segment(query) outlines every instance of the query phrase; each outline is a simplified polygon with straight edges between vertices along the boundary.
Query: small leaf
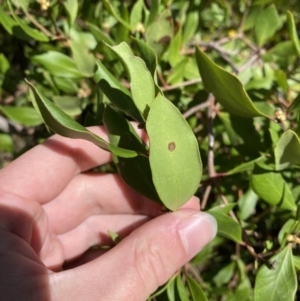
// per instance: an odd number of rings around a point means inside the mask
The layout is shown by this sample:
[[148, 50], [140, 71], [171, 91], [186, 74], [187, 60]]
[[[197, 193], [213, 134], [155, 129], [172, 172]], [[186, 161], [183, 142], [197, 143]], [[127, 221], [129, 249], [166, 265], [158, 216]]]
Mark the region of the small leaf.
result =
[[277, 254], [272, 257], [269, 261], [271, 266], [263, 265], [259, 270], [255, 280], [254, 297], [255, 301], [280, 301], [295, 300], [295, 295], [297, 288], [297, 280], [292, 256], [291, 245], [287, 245], [284, 249]]
[[258, 197], [256, 193], [250, 188], [246, 191], [246, 192], [238, 201], [239, 212], [238, 213], [239, 218], [243, 221], [249, 218], [254, 212], [258, 199]]
[[242, 230], [241, 226], [230, 217], [223, 213], [217, 211], [219, 210], [212, 210], [212, 209], [207, 211], [207, 213], [211, 214], [217, 220], [218, 228], [218, 235], [224, 236], [225, 237], [238, 243], [242, 243]]
[[287, 11], [287, 20], [289, 32], [291, 39], [293, 43], [293, 45], [299, 57], [300, 57], [300, 44], [297, 32], [297, 29], [295, 23], [294, 18], [291, 12], [289, 11]]
[[135, 120], [141, 122], [145, 122], [142, 116], [139, 112], [134, 104], [129, 91], [114, 77], [99, 60], [97, 63], [97, 69], [94, 76], [94, 81], [98, 84], [100, 88], [107, 97], [115, 107], [131, 117]]
[[196, 58], [200, 74], [202, 78], [205, 87], [207, 91], [211, 92], [221, 104], [223, 106], [231, 113], [242, 117], [246, 117], [267, 116], [261, 112], [255, 107], [238, 78], [218, 66], [209, 59], [207, 55], [202, 52], [199, 48], [196, 48]]
[[192, 301], [208, 301], [208, 300], [203, 291], [200, 285], [192, 278], [187, 274], [186, 273], [187, 282], [189, 290], [191, 294]]
[[2, 106], [0, 109], [8, 118], [18, 123], [22, 124], [26, 126], [35, 126], [39, 125], [43, 123], [43, 121], [39, 115], [34, 108], [30, 107], [20, 107], [6, 106]]
[[167, 48], [173, 37], [173, 32], [172, 15], [169, 9], [165, 9], [161, 14], [156, 17], [155, 22], [153, 22], [146, 28], [146, 32], [145, 35], [147, 44], [155, 51], [159, 58], [162, 54]]
[[80, 78], [83, 76], [82, 75], [79, 71], [74, 61], [69, 57], [59, 52], [53, 51], [49, 51], [42, 54], [33, 56], [32, 59], [35, 62], [39, 63], [53, 75], [56, 76], [60, 77], [73, 78]]
[[198, 26], [199, 20], [199, 12], [194, 10], [193, 7], [187, 14], [186, 19], [184, 23], [183, 31], [182, 36], [182, 43], [185, 44], [189, 42], [194, 36], [196, 32]]
[[146, 127], [150, 142], [150, 153], [149, 157], [153, 180], [157, 192], [164, 205], [171, 210], [176, 210], [188, 201], [197, 190], [202, 174], [202, 164], [197, 140], [189, 125], [175, 106], [163, 96], [159, 94], [152, 104], [146, 123]]
[[118, 15], [113, 6], [109, 1], [110, 0], [103, 0], [104, 5], [105, 7], [112, 16], [126, 28], [130, 30], [132, 29], [129, 23], [128, 23]]
[[95, 56], [94, 58], [93, 54], [89, 53], [88, 49], [87, 49], [80, 44], [74, 41], [70, 40], [69, 43], [73, 56], [75, 64], [76, 64], [77, 68], [82, 75], [86, 77], [92, 77], [94, 74], [95, 60]]
[[255, 20], [254, 28], [254, 32], [258, 45], [261, 46], [265, 44], [269, 38], [271, 38], [281, 26], [282, 23], [279, 16], [276, 8], [274, 4], [264, 9], [262, 7], [257, 13]]
[[218, 272], [212, 279], [212, 280], [215, 284], [217, 287], [221, 287], [223, 285], [228, 284], [230, 280], [233, 276], [236, 266], [236, 262], [232, 262], [226, 265], [218, 271]]
[[121, 240], [120, 236], [115, 232], [110, 230], [108, 230], [108, 233], [114, 243], [114, 244], [118, 244]]
[[63, 4], [66, 10], [68, 15], [68, 19], [69, 27], [72, 27], [77, 16], [78, 8], [78, 0], [67, 0], [63, 2]]
[[130, 123], [119, 113], [114, 110], [109, 106], [107, 106], [104, 112], [103, 122], [109, 134], [110, 143], [116, 146], [127, 149], [132, 149], [139, 153], [145, 154], [142, 156], [137, 156], [133, 158], [120, 158], [113, 154], [113, 159], [118, 169], [121, 178], [131, 187], [143, 195], [157, 202], [161, 203], [156, 191], [153, 183], [149, 161], [147, 157], [147, 152], [146, 147], [138, 136]]
[[26, 34], [32, 38], [37, 41], [46, 42], [50, 41], [49, 40], [49, 38], [42, 32], [30, 27], [21, 19], [16, 15], [14, 11], [10, 2], [11, 1], [7, 1], [10, 11], [10, 12], [14, 19]]
[[298, 137], [296, 133], [290, 130], [286, 130], [282, 135], [278, 141], [274, 151], [275, 156], [276, 170], [281, 170], [286, 168], [294, 164], [300, 164], [300, 142]]
[[187, 293], [185, 286], [183, 283], [181, 276], [181, 274], [178, 274], [176, 278], [176, 287], [178, 294], [180, 298], [180, 301], [190, 301], [190, 300]]
[[267, 171], [256, 166], [252, 175], [250, 183], [253, 191], [269, 204], [274, 205], [280, 206], [282, 208], [295, 211], [296, 207], [294, 199], [290, 189], [288, 185], [284, 180], [281, 174], [276, 172], [271, 171]]
[[133, 30], [136, 30], [139, 23], [141, 23], [142, 19], [143, 8], [144, 4], [143, 0], [139, 0], [134, 3], [134, 4], [130, 14], [130, 25]]
[[231, 175], [242, 172], [250, 171], [254, 169], [255, 165], [255, 163], [264, 162], [267, 160], [266, 156], [261, 156], [256, 159], [252, 160], [248, 162], [243, 163], [230, 170], [227, 172], [224, 173], [227, 175]]
[[168, 281], [167, 292], [168, 300], [171, 301], [175, 301], [175, 279], [174, 277], [172, 278]]
[[[3, 152], [13, 152], [15, 147], [14, 144], [12, 137], [8, 134], [4, 134], [0, 133], [0, 151]], [[3, 161], [2, 161], [0, 165], [1, 166]]]
[[74, 120], [60, 109], [53, 103], [45, 97], [40, 94], [34, 86], [30, 82], [26, 81], [30, 88], [31, 96], [34, 106], [40, 114], [44, 121], [46, 125], [56, 133], [62, 136], [77, 139], [83, 139], [89, 141], [93, 143], [99, 147], [105, 150], [110, 151], [119, 156], [126, 157], [134, 157], [138, 154], [134, 151], [125, 149], [122, 149], [110, 144], [98, 136], [88, 130]]
[[111, 46], [115, 45], [115, 42], [103, 31], [98, 27], [95, 25], [91, 23], [87, 22], [87, 26], [90, 32], [94, 35], [95, 39], [99, 42], [103, 42]]
[[120, 59], [130, 79], [131, 93], [134, 102], [136, 106], [139, 111], [144, 117], [146, 120], [151, 104], [155, 97], [155, 89], [153, 80], [150, 72], [147, 68], [145, 62], [141, 58], [134, 56], [131, 50], [128, 45], [124, 41], [122, 43], [116, 46], [109, 46]]
[[147, 27], [152, 23], [154, 22], [159, 13], [160, 2], [162, 1], [158, 0], [152, 0], [151, 3], [150, 8], [150, 12], [147, 22]]

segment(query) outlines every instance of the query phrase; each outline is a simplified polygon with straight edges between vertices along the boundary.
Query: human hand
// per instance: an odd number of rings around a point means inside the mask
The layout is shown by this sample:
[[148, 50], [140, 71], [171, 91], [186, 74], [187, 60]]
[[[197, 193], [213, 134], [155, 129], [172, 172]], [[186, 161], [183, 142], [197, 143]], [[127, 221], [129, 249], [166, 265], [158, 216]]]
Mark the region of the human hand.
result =
[[[68, 139], [55, 135], [42, 144], [29, 151], [0, 171], [0, 299], [5, 301], [16, 300], [31, 301], [70, 300], [74, 301], [89, 300], [118, 300], [143, 301], [206, 245], [216, 235], [216, 224], [214, 219], [207, 214], [199, 212], [199, 201], [194, 197], [177, 212], [160, 215], [161, 206], [139, 195], [121, 181], [118, 175], [110, 174], [99, 174], [87, 172], [91, 168], [109, 162], [112, 156], [87, 141]], [[107, 230], [117, 232], [123, 238], [121, 242], [110, 250], [89, 250], [90, 246], [112, 244]], [[91, 130], [107, 140], [107, 136], [102, 127], [95, 127]]]

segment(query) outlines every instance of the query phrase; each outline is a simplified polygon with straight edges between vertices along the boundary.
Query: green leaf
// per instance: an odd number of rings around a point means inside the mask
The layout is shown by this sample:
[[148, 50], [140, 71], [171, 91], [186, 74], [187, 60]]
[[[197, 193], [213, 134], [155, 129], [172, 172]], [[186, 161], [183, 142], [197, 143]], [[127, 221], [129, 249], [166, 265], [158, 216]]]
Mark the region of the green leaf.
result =
[[81, 100], [77, 97], [69, 96], [65, 95], [63, 96], [53, 96], [53, 100], [56, 105], [62, 110], [70, 116], [73, 117], [80, 115], [82, 113], [81, 104]]
[[175, 301], [175, 279], [174, 277], [172, 278], [168, 281], [167, 292], [168, 300], [171, 301]]
[[218, 271], [218, 272], [212, 279], [212, 280], [215, 284], [217, 287], [221, 287], [223, 285], [227, 284], [233, 276], [236, 266], [236, 262], [232, 262], [226, 265]]
[[295, 23], [294, 18], [291, 12], [289, 11], [287, 11], [287, 18], [288, 28], [291, 39], [293, 43], [293, 45], [299, 57], [300, 57], [300, 44], [297, 32], [297, 29]]
[[291, 245], [287, 245], [284, 249], [277, 254], [273, 256], [270, 260], [271, 267], [264, 265], [260, 268], [256, 277], [254, 292], [254, 297], [255, 301], [280, 301], [295, 300], [295, 295], [297, 288], [297, 280], [294, 266], [293, 265], [293, 261], [291, 249]]
[[143, 0], [139, 0], [134, 3], [134, 4], [130, 14], [130, 25], [133, 30], [136, 30], [139, 23], [141, 23], [142, 19], [143, 8], [144, 4]]
[[175, 106], [163, 96], [159, 94], [152, 104], [146, 123], [147, 132], [149, 137], [150, 145], [150, 154], [149, 156], [154, 185], [159, 196], [164, 205], [171, 210], [176, 210], [181, 206], [186, 203], [197, 190], [202, 174], [202, 164], [197, 140], [192, 131], [189, 125]]
[[15, 147], [14, 148], [14, 143], [12, 138], [11, 135], [7, 134], [4, 134], [0, 133], [0, 151], [3, 152], [13, 152]]
[[86, 77], [91, 77], [94, 75], [95, 61], [95, 57], [85, 48], [80, 44], [74, 41], [70, 40], [69, 43], [73, 56], [74, 61], [77, 67], [77, 68], [82, 75]]
[[0, 109], [8, 118], [18, 123], [22, 124], [26, 126], [35, 126], [39, 125], [43, 123], [43, 121], [39, 115], [34, 108], [30, 107], [20, 107], [6, 106], [2, 106]]
[[55, 84], [56, 87], [60, 90], [67, 94], [77, 94], [78, 90], [79, 90], [78, 86], [74, 81], [74, 80], [69, 78], [65, 78], [57, 77], [53, 76], [52, 79]]
[[196, 32], [198, 26], [199, 20], [199, 12], [194, 10], [195, 9], [191, 9], [187, 14], [186, 19], [184, 23], [182, 37], [182, 42], [183, 44], [187, 43], [192, 39]]
[[0, 52], [0, 74], [6, 75], [4, 74], [9, 70], [10, 66], [10, 62], [9, 61], [4, 54]]
[[157, 59], [156, 54], [152, 48], [147, 44], [143, 41], [138, 39], [133, 38], [133, 40], [138, 49], [139, 52], [141, 57], [145, 63], [153, 78], [155, 78], [157, 65]]
[[274, 151], [275, 157], [276, 170], [281, 170], [286, 168], [294, 164], [300, 164], [300, 142], [298, 137], [296, 133], [290, 130], [286, 130], [282, 135], [278, 141]]
[[212, 209], [207, 211], [207, 213], [211, 214], [212, 216], [216, 218], [218, 226], [218, 235], [224, 236], [225, 237], [238, 243], [242, 243], [242, 230], [241, 226], [230, 217], [223, 213], [217, 211], [219, 210], [212, 210]]
[[162, 54], [167, 48], [173, 37], [173, 30], [172, 17], [171, 13], [169, 9], [165, 9], [161, 14], [156, 17], [155, 22], [153, 22], [146, 28], [146, 32], [145, 35], [147, 44], [155, 51], [159, 58]]
[[114, 232], [115, 231], [108, 230], [108, 233], [114, 243], [114, 244], [118, 244], [121, 240], [121, 238], [118, 233]]
[[112, 4], [107, 0], [103, 0], [104, 5], [108, 12], [119, 22], [126, 28], [130, 30], [132, 29], [129, 23], [128, 23], [122, 18], [121, 18], [115, 10]]
[[242, 117], [246, 117], [267, 116], [261, 112], [255, 107], [238, 78], [218, 66], [209, 59], [207, 55], [198, 48], [196, 48], [196, 58], [200, 74], [202, 78], [205, 87], [207, 91], [211, 92], [221, 104], [223, 106], [231, 113]]
[[78, 1], [76, 0], [67, 0], [63, 2], [63, 4], [66, 10], [68, 15], [68, 19], [69, 27], [72, 27], [77, 16], [78, 8]]
[[129, 46], [124, 42], [116, 46], [109, 46], [120, 59], [130, 79], [131, 92], [132, 98], [137, 108], [144, 118], [146, 119], [151, 105], [155, 97], [155, 88], [153, 79], [150, 72], [147, 68], [145, 62], [141, 58], [134, 56]]
[[300, 94], [298, 94], [296, 98], [295, 98], [290, 106], [289, 105], [288, 112], [299, 112], [300, 110]]
[[53, 75], [55, 76], [69, 78], [80, 78], [83, 76], [82, 75], [79, 71], [74, 61], [69, 57], [59, 52], [53, 51], [49, 51], [42, 54], [33, 56], [32, 59], [35, 62], [39, 63]]
[[32, 38], [37, 41], [44, 42], [48, 42], [49, 40], [49, 38], [42, 32], [30, 27], [21, 19], [16, 15], [14, 11], [10, 2], [11, 1], [7, 1], [10, 11], [11, 14], [16, 22], [22, 29], [26, 34]]
[[180, 52], [182, 45], [182, 32], [180, 28], [172, 40], [169, 46], [168, 53], [169, 62], [172, 67], [176, 66], [181, 60], [182, 56]]
[[30, 82], [26, 81], [30, 88], [31, 96], [34, 106], [40, 114], [44, 121], [46, 125], [56, 133], [62, 136], [77, 139], [83, 139], [89, 141], [93, 143], [99, 147], [105, 150], [110, 151], [119, 156], [126, 157], [133, 157], [137, 155], [135, 151], [124, 149], [122, 149], [110, 144], [98, 136], [88, 130], [74, 120], [60, 109], [53, 103], [45, 97], [39, 93], [35, 87]]
[[256, 166], [253, 174], [250, 181], [253, 191], [264, 200], [268, 203], [272, 205], [276, 205], [282, 208], [295, 211], [296, 207], [294, 199], [290, 189], [288, 185], [284, 180], [281, 174], [276, 172], [271, 171], [267, 171]]
[[300, 270], [300, 257], [298, 256], [293, 256], [293, 262], [295, 267], [299, 272]]
[[144, 120], [142, 116], [139, 112], [134, 104], [129, 91], [112, 75], [99, 60], [97, 63], [97, 69], [94, 76], [94, 81], [98, 84], [100, 88], [107, 97], [115, 107], [130, 116], [136, 121], [143, 122]]
[[98, 42], [103, 42], [111, 46], [115, 45], [115, 42], [104, 32], [98, 27], [95, 25], [91, 23], [87, 22], [87, 26], [89, 30], [94, 36]]
[[187, 274], [186, 273], [186, 277], [189, 290], [191, 294], [191, 300], [194, 301], [208, 301], [208, 300], [203, 291], [200, 285], [192, 278]]
[[152, 0], [151, 3], [150, 8], [150, 12], [147, 22], [147, 27], [152, 24], [155, 20], [159, 13], [160, 2], [162, 1], [158, 0]]
[[114, 110], [109, 106], [107, 106], [104, 112], [103, 122], [109, 134], [110, 143], [116, 146], [127, 149], [132, 149], [139, 153], [145, 154], [142, 156], [137, 156], [133, 158], [121, 158], [113, 154], [113, 159], [118, 169], [120, 176], [127, 184], [140, 193], [157, 202], [161, 203], [154, 186], [152, 179], [151, 171], [148, 157], [146, 147], [138, 136], [129, 122], [119, 113]]
[[185, 286], [183, 283], [181, 276], [181, 274], [178, 274], [176, 278], [176, 287], [178, 294], [180, 298], [180, 301], [190, 301], [190, 300], [187, 293]]
[[245, 220], [249, 218], [250, 216], [254, 214], [254, 212], [258, 199], [259, 199], [256, 193], [250, 188], [249, 188], [238, 201], [239, 212], [238, 213], [239, 218], [244, 221]]
[[227, 175], [232, 175], [238, 173], [249, 171], [253, 170], [255, 166], [255, 163], [264, 162], [265, 162], [267, 158], [263, 155], [264, 156], [261, 156], [256, 159], [252, 160], [248, 162], [243, 163], [232, 169], [227, 172], [223, 173]]
[[256, 38], [258, 45], [261, 46], [265, 44], [269, 38], [271, 38], [281, 26], [282, 23], [279, 16], [276, 8], [275, 5], [271, 5], [265, 9], [262, 8], [259, 10], [255, 19], [254, 30], [254, 34]]

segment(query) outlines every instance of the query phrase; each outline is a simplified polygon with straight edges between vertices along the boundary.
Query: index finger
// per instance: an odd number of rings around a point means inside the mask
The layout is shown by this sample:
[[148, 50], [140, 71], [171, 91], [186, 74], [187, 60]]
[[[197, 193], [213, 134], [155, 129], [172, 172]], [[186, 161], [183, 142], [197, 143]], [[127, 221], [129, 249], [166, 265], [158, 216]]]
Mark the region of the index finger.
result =
[[[92, 143], [81, 139], [74, 139], [62, 137], [58, 135], [54, 135], [42, 144], [35, 147], [12, 162], [0, 172], [0, 189], [4, 191], [16, 194], [41, 203], [47, 202], [61, 193], [74, 176], [82, 172], [111, 161], [111, 153], [101, 149]], [[108, 137], [104, 127], [91, 127], [90, 130], [104, 139], [108, 142]]]

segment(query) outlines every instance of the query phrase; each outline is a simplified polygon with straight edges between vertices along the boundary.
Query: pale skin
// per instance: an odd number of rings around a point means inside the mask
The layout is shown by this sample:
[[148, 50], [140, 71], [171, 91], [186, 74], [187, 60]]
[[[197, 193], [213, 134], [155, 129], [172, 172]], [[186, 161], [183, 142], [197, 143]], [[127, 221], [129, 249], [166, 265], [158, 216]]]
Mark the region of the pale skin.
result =
[[[55, 135], [44, 143], [27, 152], [0, 171], [0, 300], [49, 301], [121, 300], [143, 301], [205, 246], [216, 234], [216, 223], [209, 215], [199, 212], [199, 201], [195, 196], [176, 212], [160, 214], [161, 206], [143, 197], [124, 184], [117, 174], [101, 174], [88, 172], [91, 168], [111, 161], [111, 154], [86, 141], [66, 138]], [[112, 241], [107, 232], [109, 230], [119, 233], [122, 239], [119, 244], [108, 250], [90, 250], [91, 246], [111, 245]], [[91, 130], [107, 140], [104, 128], [94, 126]]]

